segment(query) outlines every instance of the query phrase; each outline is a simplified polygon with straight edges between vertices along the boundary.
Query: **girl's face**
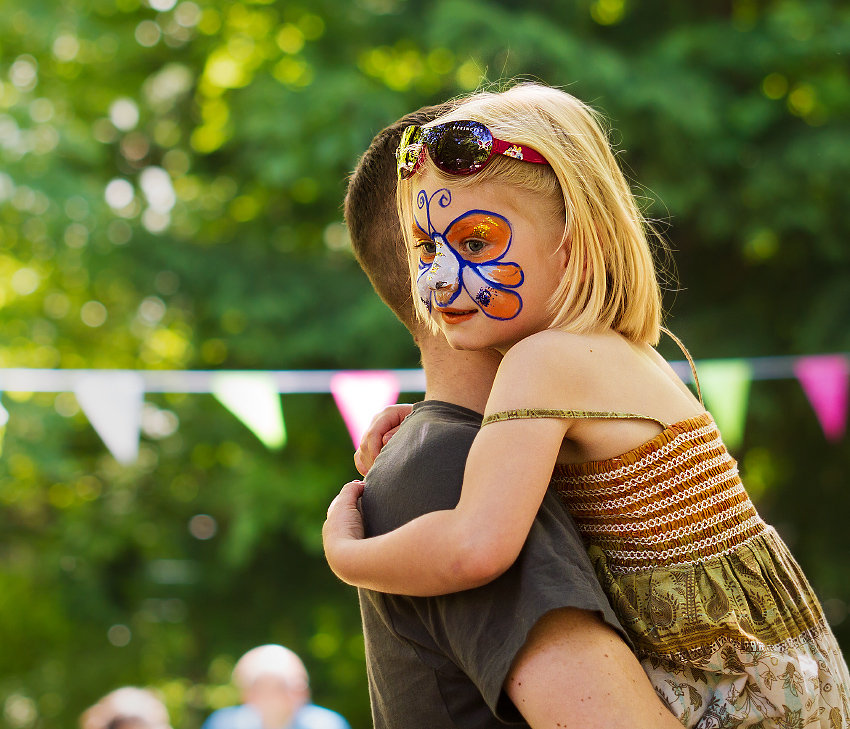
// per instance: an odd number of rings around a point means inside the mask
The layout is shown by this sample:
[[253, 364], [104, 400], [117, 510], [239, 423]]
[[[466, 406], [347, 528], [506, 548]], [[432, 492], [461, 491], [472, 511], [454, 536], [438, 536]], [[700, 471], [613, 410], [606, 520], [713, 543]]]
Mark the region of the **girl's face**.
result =
[[519, 340], [548, 327], [553, 319], [546, 305], [564, 276], [567, 257], [566, 245], [562, 243], [565, 222], [554, 217], [549, 203], [539, 195], [492, 181], [463, 186], [438, 180], [428, 171], [418, 174], [413, 187], [414, 235], [418, 265], [416, 290], [453, 348], [473, 350], [495, 348], [504, 352]]

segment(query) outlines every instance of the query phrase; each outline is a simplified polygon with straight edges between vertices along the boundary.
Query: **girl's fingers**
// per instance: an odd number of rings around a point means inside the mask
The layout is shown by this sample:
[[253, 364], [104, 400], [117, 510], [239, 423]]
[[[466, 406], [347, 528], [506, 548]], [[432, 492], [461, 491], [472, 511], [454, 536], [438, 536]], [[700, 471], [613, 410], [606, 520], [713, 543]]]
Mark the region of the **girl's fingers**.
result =
[[382, 444], [386, 445], [389, 441], [395, 434], [398, 430], [400, 426], [396, 426], [396, 427], [392, 429], [383, 435]]
[[360, 448], [354, 453], [354, 463], [357, 470], [362, 476], [366, 476], [370, 467], [370, 466], [365, 463]]
[[361, 480], [354, 480], [344, 485], [342, 491], [348, 493], [350, 498], [355, 502], [362, 494], [366, 484]]
[[356, 509], [356, 503], [362, 494], [365, 486], [364, 482], [360, 481], [352, 481], [344, 485], [339, 494], [333, 500], [328, 509], [328, 515], [337, 507], [341, 508], [354, 506]]
[[[361, 440], [358, 450], [360, 454], [358, 470], [363, 476], [373, 464], [382, 447], [387, 443], [402, 422], [412, 410], [412, 406], [408, 404], [396, 404], [389, 407], [374, 417], [369, 427]], [[356, 455], [354, 464], [358, 463]]]

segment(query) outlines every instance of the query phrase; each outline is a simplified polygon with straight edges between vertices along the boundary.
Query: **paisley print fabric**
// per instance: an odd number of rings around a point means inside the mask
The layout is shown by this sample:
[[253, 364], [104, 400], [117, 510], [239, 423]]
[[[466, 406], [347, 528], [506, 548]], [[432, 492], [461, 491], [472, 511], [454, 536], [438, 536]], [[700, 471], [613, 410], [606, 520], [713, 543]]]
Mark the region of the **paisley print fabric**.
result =
[[[735, 462], [727, 452], [712, 417], [708, 413], [669, 426], [653, 440], [613, 460], [555, 467], [552, 483], [571, 512], [586, 543], [598, 577], [659, 696], [685, 726], [700, 729], [735, 729], [746, 727], [766, 729], [850, 729], [850, 675], [839, 648], [810, 585], [777, 533], [761, 520], [741, 483]], [[555, 411], [539, 411], [536, 417], [560, 417]]]

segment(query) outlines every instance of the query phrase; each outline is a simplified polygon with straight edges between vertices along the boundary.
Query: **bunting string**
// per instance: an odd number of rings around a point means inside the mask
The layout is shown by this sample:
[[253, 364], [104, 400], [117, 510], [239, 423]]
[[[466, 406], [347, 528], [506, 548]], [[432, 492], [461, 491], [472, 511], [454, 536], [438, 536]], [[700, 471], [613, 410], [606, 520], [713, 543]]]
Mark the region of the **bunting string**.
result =
[[[118, 462], [133, 463], [137, 454], [145, 393], [212, 394], [268, 447], [275, 450], [285, 445], [286, 435], [280, 399], [281, 394], [332, 393], [356, 447], [374, 414], [396, 401], [400, 392], [421, 393], [427, 388], [422, 369], [342, 371], [329, 370], [235, 371], [44, 369], [0, 368], [0, 392], [74, 392], [85, 415]], [[850, 355], [843, 353], [822, 355], [742, 358], [697, 361], [707, 402], [730, 448], [738, 448], [743, 438], [751, 381], [797, 378], [828, 440], [838, 442], [846, 431], [850, 382]], [[683, 381], [693, 382], [689, 364], [683, 360], [669, 363]], [[0, 441], [9, 416], [0, 403]]]

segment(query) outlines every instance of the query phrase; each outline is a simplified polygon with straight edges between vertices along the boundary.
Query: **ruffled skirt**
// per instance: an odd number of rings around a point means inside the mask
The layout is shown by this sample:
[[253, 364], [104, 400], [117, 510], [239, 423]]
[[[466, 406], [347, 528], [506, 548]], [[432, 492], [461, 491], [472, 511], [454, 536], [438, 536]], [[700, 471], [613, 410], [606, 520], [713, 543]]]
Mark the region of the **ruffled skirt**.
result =
[[726, 553], [704, 559], [635, 572], [619, 573], [602, 548], [591, 545], [588, 550], [599, 578], [656, 691], [684, 726], [700, 729], [734, 729], [753, 726], [765, 729], [850, 729], [850, 676], [842, 654], [811, 588], [789, 551], [773, 529], [769, 528]]

